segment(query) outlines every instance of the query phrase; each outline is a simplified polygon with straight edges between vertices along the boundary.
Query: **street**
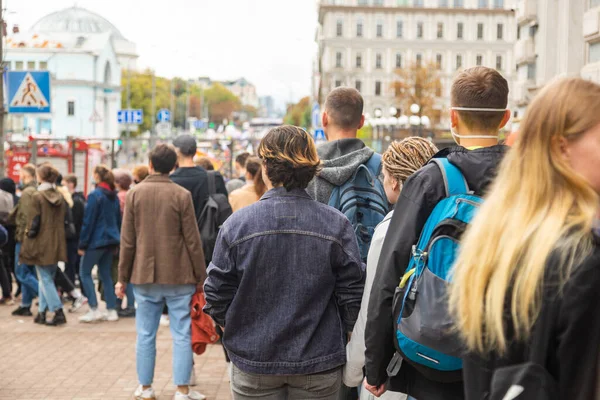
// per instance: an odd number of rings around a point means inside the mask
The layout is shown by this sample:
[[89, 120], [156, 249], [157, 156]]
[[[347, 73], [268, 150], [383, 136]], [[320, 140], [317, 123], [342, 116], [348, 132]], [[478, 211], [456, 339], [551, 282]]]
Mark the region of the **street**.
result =
[[[132, 399], [137, 383], [135, 365], [135, 319], [122, 319], [115, 323], [106, 322], [89, 325], [79, 323], [76, 318], [82, 314], [67, 314], [68, 324], [63, 327], [54, 328], [33, 324], [33, 318], [20, 318], [9, 315], [15, 306], [0, 306], [0, 384], [0, 400], [28, 399], [33, 400], [51, 399], [56, 400], [89, 400]], [[195, 356], [195, 369], [198, 385], [194, 389], [204, 394], [211, 400], [230, 400], [227, 366], [220, 346], [211, 346], [203, 356]], [[171, 399], [176, 388], [172, 385], [171, 340], [169, 328], [160, 326], [157, 340], [157, 356], [154, 386], [159, 400]]]

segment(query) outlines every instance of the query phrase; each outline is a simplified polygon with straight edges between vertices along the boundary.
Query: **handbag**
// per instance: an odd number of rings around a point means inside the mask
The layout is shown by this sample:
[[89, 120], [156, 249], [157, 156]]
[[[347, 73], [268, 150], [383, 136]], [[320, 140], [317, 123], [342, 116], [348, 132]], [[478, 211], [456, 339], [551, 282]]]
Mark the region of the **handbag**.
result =
[[533, 335], [528, 360], [523, 363], [500, 368], [493, 371], [491, 382], [489, 400], [559, 400], [559, 394], [558, 384], [546, 368], [547, 357], [552, 333], [552, 323], [554, 316], [553, 310], [558, 309], [551, 304], [547, 313], [541, 312], [537, 328]]

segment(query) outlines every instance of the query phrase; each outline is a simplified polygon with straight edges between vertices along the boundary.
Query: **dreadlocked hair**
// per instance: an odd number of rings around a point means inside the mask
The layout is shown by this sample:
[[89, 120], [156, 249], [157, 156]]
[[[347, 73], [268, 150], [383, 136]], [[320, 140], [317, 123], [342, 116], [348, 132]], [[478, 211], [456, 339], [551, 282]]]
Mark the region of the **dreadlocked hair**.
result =
[[390, 174], [402, 184], [413, 174], [427, 163], [438, 151], [437, 147], [429, 140], [419, 137], [410, 137], [405, 139], [391, 143], [387, 151], [383, 154], [382, 159], [383, 166]]

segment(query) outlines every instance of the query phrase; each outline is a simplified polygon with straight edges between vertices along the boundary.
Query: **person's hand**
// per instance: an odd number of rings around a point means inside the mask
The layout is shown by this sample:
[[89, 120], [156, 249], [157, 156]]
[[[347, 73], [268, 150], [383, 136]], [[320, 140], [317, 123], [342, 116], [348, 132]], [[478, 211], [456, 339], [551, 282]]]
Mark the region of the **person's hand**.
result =
[[127, 286], [127, 284], [119, 282], [115, 285], [115, 294], [118, 299], [122, 299], [124, 298]]
[[196, 293], [204, 293], [203, 287], [203, 283], [197, 283], [196, 288]]
[[364, 387], [371, 393], [376, 397], [379, 397], [383, 395], [386, 391], [385, 383], [379, 386], [373, 386], [368, 384], [366, 380], [364, 382]]
[[85, 250], [79, 249], [77, 252], [79, 256], [84, 256], [85, 254]]

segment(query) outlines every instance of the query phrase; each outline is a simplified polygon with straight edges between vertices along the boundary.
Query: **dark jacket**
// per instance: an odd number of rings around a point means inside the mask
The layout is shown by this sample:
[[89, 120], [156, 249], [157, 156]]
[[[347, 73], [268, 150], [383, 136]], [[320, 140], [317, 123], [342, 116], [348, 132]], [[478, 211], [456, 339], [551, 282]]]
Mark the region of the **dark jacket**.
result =
[[223, 342], [233, 363], [240, 369], [249, 373], [273, 375], [301, 375], [322, 372], [341, 366], [346, 362], [346, 334], [352, 331], [358, 315], [364, 284], [364, 270], [353, 229], [346, 217], [336, 210], [312, 200], [304, 190], [297, 189], [288, 192], [283, 188], [277, 188], [266, 193], [259, 202], [238, 211], [227, 220], [220, 232], [204, 289], [207, 301], [206, 311], [220, 325], [225, 327]]
[[77, 241], [79, 238], [83, 224], [86, 202], [85, 196], [83, 192], [76, 192], [72, 194], [73, 203], [72, 212], [73, 218], [73, 222], [75, 226], [77, 235]]
[[25, 185], [21, 192], [21, 196], [18, 203], [11, 213], [9, 220], [14, 219], [16, 226], [16, 232], [15, 234], [17, 243], [22, 243], [24, 239], [26, 230], [28, 229], [28, 224], [31, 220], [35, 211], [33, 207], [33, 196], [36, 192], [36, 183], [32, 182], [26, 185]]
[[[509, 346], [506, 354], [501, 357], [494, 355], [484, 357], [474, 354], [465, 357], [463, 373], [467, 400], [482, 400], [490, 390], [491, 376], [494, 369], [521, 363], [528, 361], [532, 345], [539, 345], [531, 342], [531, 338], [539, 337], [536, 333], [540, 321], [551, 321], [551, 337], [545, 367], [558, 383], [559, 392], [557, 398], [573, 400], [583, 400], [594, 399], [595, 390], [600, 377], [598, 367], [598, 356], [600, 352], [600, 318], [598, 318], [598, 307], [600, 303], [600, 240], [596, 237], [593, 253], [580, 265], [575, 267], [561, 293], [559, 286], [560, 278], [557, 257], [552, 257], [547, 266], [542, 309], [532, 333], [530, 340], [526, 343], [509, 340]], [[507, 309], [507, 332], [513, 331], [509, 310]]]
[[[416, 244], [427, 219], [435, 207], [445, 196], [445, 188], [441, 172], [436, 164], [428, 164], [409, 178], [405, 184], [394, 212], [382, 249], [370, 297], [365, 335], [367, 380], [370, 385], [379, 385], [385, 383], [387, 379], [386, 369], [395, 351], [394, 344], [394, 323], [392, 313], [392, 303], [394, 292], [409, 263], [412, 245]], [[444, 149], [435, 156], [439, 158], [447, 157], [449, 161], [461, 170], [470, 188], [477, 195], [483, 195], [496, 174], [496, 170], [506, 151], [506, 146], [495, 146], [470, 151], [462, 147]], [[390, 380], [388, 390], [406, 393], [418, 399], [434, 400], [439, 399], [463, 399], [462, 382], [445, 384], [429, 381], [408, 364], [404, 363], [398, 375]]]
[[[15, 252], [16, 242], [16, 221], [11, 217], [7, 224], [4, 226], [7, 231], [8, 236], [8, 240], [6, 244], [2, 248], [2, 253], [5, 258], [5, 260], [9, 262], [11, 266], [15, 264], [13, 261]], [[12, 179], [8, 178], [0, 179], [0, 189], [9, 193], [13, 196], [13, 203], [15, 207], [18, 205], [19, 198], [16, 194], [16, 184]]]
[[85, 208], [83, 225], [80, 233], [79, 248], [83, 250], [109, 247], [119, 245], [120, 241], [121, 217], [120, 207], [116, 192], [102, 188], [97, 188], [89, 194], [87, 204]]
[[[208, 199], [209, 194], [207, 173], [206, 170], [200, 167], [186, 167], [178, 169], [170, 175], [172, 181], [186, 189], [191, 193], [196, 217], [199, 222], [201, 214]], [[215, 178], [216, 192], [227, 196], [228, 195], [222, 175], [216, 171]]]
[[22, 246], [19, 260], [21, 264], [43, 266], [54, 265], [61, 261], [66, 263], [67, 257], [65, 231], [65, 216], [68, 205], [62, 196], [56, 189], [52, 188], [47, 190], [37, 191], [32, 195], [32, 204], [33, 212], [28, 222], [28, 226]]

